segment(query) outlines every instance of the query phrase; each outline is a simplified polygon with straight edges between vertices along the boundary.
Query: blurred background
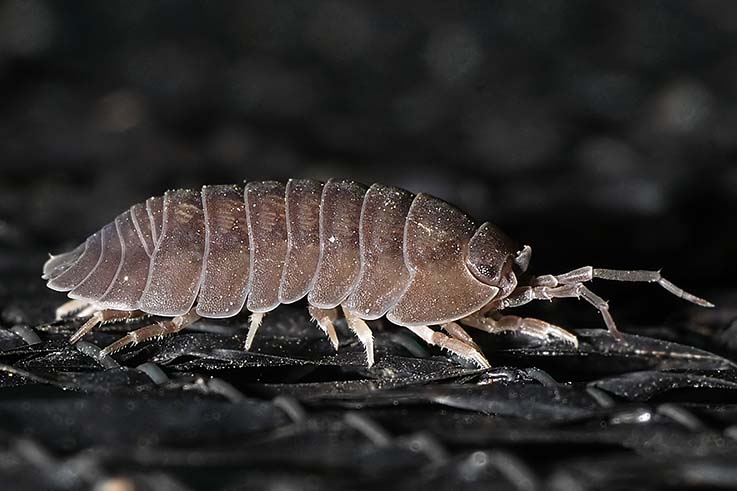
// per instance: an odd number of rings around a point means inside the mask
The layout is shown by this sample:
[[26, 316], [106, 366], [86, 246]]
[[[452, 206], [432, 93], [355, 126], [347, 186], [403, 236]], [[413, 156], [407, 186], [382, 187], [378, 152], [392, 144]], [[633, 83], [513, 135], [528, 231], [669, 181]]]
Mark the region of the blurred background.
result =
[[[737, 245], [733, 216], [737, 195], [737, 3], [730, 1], [683, 2], [483, 1], [436, 2], [276, 1], [49, 2], [41, 0], [8, 0], [0, 3], [0, 250], [15, 251], [0, 262], [6, 280], [18, 272], [35, 279], [46, 251], [58, 252], [78, 243], [129, 205], [170, 188], [263, 179], [350, 177], [369, 183], [377, 181], [435, 194], [461, 207], [480, 220], [492, 220], [522, 242], [534, 245], [533, 264], [537, 272], [558, 273], [579, 266], [665, 268], [671, 279], [703, 295], [721, 296], [720, 290], [735, 284]], [[618, 303], [639, 299], [644, 311], [676, 303], [654, 290], [618, 287]]]

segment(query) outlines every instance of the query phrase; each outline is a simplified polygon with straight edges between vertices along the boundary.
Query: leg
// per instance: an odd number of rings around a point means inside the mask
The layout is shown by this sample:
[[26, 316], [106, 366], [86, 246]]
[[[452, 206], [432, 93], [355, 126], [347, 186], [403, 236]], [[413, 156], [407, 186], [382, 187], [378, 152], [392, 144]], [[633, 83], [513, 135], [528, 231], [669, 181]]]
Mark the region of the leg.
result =
[[76, 313], [75, 317], [78, 318], [84, 318], [89, 317], [93, 315], [100, 310], [96, 305], [90, 304], [83, 308], [83, 309]]
[[57, 321], [77, 313], [86, 308], [89, 304], [88, 302], [80, 300], [71, 300], [59, 306], [55, 311], [55, 317]]
[[480, 368], [490, 368], [490, 365], [482, 353], [473, 347], [466, 344], [456, 339], [451, 338], [442, 333], [434, 331], [426, 326], [411, 326], [407, 328], [427, 343], [447, 350], [457, 355], [466, 360], [472, 361], [477, 364]]
[[137, 310], [133, 311], [105, 310], [96, 311], [89, 320], [78, 329], [70, 338], [69, 342], [73, 344], [80, 340], [83, 336], [99, 325], [111, 321], [130, 320], [146, 316], [147, 314]]
[[245, 344], [245, 349], [246, 351], [250, 350], [252, 344], [255, 337], [257, 331], [260, 326], [265, 315], [265, 313], [257, 313], [253, 312], [250, 317], [250, 323], [248, 332]]
[[116, 352], [130, 344], [137, 344], [153, 338], [159, 338], [180, 331], [200, 319], [194, 309], [184, 315], [164, 321], [149, 325], [133, 331], [101, 350], [99, 355], [101, 358], [105, 356]]
[[337, 319], [338, 314], [336, 309], [319, 309], [312, 306], [308, 306], [308, 310], [312, 318], [325, 333], [335, 350], [338, 351], [339, 343], [333, 322]]
[[554, 298], [581, 298], [596, 308], [601, 314], [608, 329], [612, 336], [621, 341], [622, 336], [616, 325], [609, 311], [608, 303], [586, 287], [581, 283], [574, 283], [569, 285], [563, 285], [555, 287], [546, 286], [526, 287], [519, 288], [513, 292], [513, 294], [501, 301], [497, 307], [498, 311], [504, 308], [520, 306], [535, 300], [551, 300]]
[[549, 337], [557, 338], [578, 347], [578, 341], [576, 336], [562, 328], [538, 319], [530, 318], [524, 318], [516, 316], [502, 316], [497, 319], [474, 314], [461, 320], [462, 324], [490, 333], [495, 334], [510, 331], [519, 332], [532, 337], [545, 340]]
[[471, 336], [465, 331], [461, 325], [456, 322], [450, 322], [442, 325], [441, 324], [441, 328], [447, 332], [451, 337], [471, 346], [480, 351], [480, 349]]
[[367, 362], [369, 369], [374, 363], [374, 352], [373, 335], [369, 327], [364, 320], [360, 318], [354, 313], [347, 309], [343, 309], [346, 320], [348, 326], [356, 335], [365, 348], [367, 358]]

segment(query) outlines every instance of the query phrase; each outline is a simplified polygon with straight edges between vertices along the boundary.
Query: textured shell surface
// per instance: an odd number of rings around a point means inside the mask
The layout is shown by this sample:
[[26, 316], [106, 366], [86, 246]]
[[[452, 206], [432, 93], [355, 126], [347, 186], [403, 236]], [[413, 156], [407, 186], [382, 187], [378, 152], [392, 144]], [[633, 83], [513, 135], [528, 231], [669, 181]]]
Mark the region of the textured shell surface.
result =
[[369, 320], [380, 318], [396, 303], [409, 285], [411, 273], [405, 262], [404, 249], [404, 232], [407, 214], [414, 198], [413, 194], [401, 189], [375, 184], [370, 187], [366, 195], [360, 220], [360, 245], [361, 269], [358, 282], [350, 295], [343, 304], [347, 308], [356, 312], [363, 318]]
[[[71, 252], [51, 257], [44, 266], [43, 275], [49, 287], [101, 308], [142, 312], [169, 317], [181, 316], [194, 309], [200, 317], [228, 318], [245, 309], [259, 314], [304, 298], [315, 308], [328, 309], [339, 305], [361, 319], [371, 320], [385, 316], [394, 323], [407, 326], [438, 324], [462, 318], [490, 303], [500, 291], [491, 277], [499, 276], [503, 263], [517, 252], [504, 235], [497, 238], [487, 224], [482, 230], [469, 216], [439, 198], [378, 184], [368, 187], [350, 180], [332, 179], [325, 183], [308, 179], [294, 179], [287, 182], [257, 181], [239, 185], [205, 186], [200, 190], [176, 189], [129, 208]], [[495, 262], [484, 270], [469, 268], [469, 246], [474, 257]], [[495, 250], [485, 251], [482, 245], [490, 242]]]
[[195, 302], [199, 288], [205, 247], [205, 236], [204, 213], [202, 207], [201, 192], [192, 190], [167, 191], [164, 197], [163, 218], [160, 237], [150, 263], [147, 284], [137, 305], [130, 306], [148, 313], [164, 316], [176, 316], [183, 315], [191, 309]]
[[320, 206], [324, 184], [318, 181], [303, 179], [293, 179], [288, 182], [286, 188], [286, 204], [287, 234], [288, 240], [286, 257], [280, 286], [279, 299], [281, 303], [292, 303], [304, 297], [310, 291], [317, 269], [321, 253], [320, 228]]
[[202, 189], [202, 200], [205, 219], [205, 243], [204, 264], [196, 310], [198, 315], [211, 318], [230, 317], [243, 309], [250, 287], [250, 243], [243, 191], [240, 186], [229, 186], [207, 186]]

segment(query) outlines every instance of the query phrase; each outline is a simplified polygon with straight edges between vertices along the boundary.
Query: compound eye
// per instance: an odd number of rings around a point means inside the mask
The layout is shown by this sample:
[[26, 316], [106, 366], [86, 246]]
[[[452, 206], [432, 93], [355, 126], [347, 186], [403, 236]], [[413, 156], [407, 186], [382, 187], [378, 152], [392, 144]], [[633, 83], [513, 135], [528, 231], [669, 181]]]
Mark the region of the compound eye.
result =
[[486, 284], [499, 287], [508, 266], [509, 259], [515, 256], [517, 248], [511, 239], [493, 224], [487, 222], [481, 225], [469, 242], [467, 263], [470, 270], [475, 277]]

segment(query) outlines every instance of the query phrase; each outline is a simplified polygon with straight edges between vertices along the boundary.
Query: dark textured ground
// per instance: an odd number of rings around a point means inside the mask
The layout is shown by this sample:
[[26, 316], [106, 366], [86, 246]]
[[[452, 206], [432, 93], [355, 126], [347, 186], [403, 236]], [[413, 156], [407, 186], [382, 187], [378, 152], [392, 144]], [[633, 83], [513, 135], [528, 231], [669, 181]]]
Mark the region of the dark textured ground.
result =
[[[0, 9], [0, 489], [348, 489], [483, 488], [524, 490], [737, 489], [737, 261], [737, 198], [737, 2], [595, 2], [375, 2], [68, 2], [7, 0]], [[298, 176], [325, 178], [332, 175], [387, 183], [436, 194], [497, 225], [534, 248], [533, 267], [537, 273], [559, 273], [581, 266], [661, 268], [677, 284], [717, 303], [717, 309], [700, 309], [678, 301], [656, 287], [594, 283], [593, 289], [608, 299], [628, 343], [613, 344], [591, 307], [571, 300], [533, 306], [523, 311], [577, 331], [581, 350], [511, 336], [475, 336], [495, 368], [487, 372], [466, 368], [393, 326], [376, 324], [378, 365], [367, 371], [358, 342], [339, 325], [343, 345], [336, 356], [300, 306], [284, 307], [268, 317], [251, 353], [242, 352], [245, 318], [203, 323], [176, 336], [117, 354], [102, 368], [91, 355], [129, 326], [106, 326], [75, 349], [64, 342], [79, 322], [51, 322], [62, 295], [46, 290], [39, 276], [45, 254], [70, 248], [132, 203], [172, 187]]]

